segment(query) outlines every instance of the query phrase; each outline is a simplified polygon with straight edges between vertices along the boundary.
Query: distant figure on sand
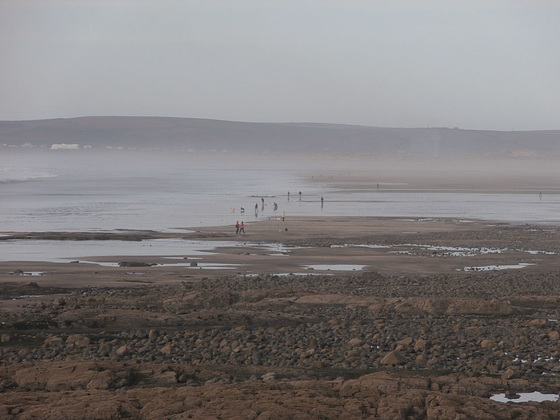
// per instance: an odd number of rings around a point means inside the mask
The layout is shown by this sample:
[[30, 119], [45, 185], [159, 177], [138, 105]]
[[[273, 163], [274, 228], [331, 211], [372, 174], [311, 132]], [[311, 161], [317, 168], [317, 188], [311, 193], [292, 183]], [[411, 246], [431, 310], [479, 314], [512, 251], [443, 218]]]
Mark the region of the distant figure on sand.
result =
[[246, 234], [245, 233], [244, 224], [243, 220], [240, 225], [240, 233]]
[[323, 208], [324, 200], [324, 199], [322, 196], [320, 200], [321, 202], [321, 208]]
[[278, 205], [275, 201], [273, 204], [274, 211], [277, 211], [278, 207]]
[[300, 190], [299, 195], [299, 200], [300, 202], [302, 197], [302, 193]]
[[288, 191], [287, 196], [289, 202], [290, 196], [290, 192]]
[[243, 214], [244, 214], [245, 210], [244, 207], [240, 207], [240, 213]]
[[236, 230], [236, 234], [238, 234], [240, 230], [240, 225], [238, 220], [235, 225]]
[[285, 213], [283, 210], [281, 218], [283, 222], [285, 219]]
[[258, 214], [258, 204], [255, 204], [255, 216], [259, 215]]
[[542, 200], [542, 192], [539, 192], [539, 199]]

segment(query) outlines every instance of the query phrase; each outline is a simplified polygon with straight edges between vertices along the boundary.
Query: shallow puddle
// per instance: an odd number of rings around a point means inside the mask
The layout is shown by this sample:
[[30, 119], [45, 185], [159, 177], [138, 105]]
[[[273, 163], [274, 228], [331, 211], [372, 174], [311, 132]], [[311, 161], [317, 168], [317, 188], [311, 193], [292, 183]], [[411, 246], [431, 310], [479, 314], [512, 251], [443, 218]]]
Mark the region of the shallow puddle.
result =
[[381, 249], [389, 249], [388, 254], [399, 255], [423, 255], [418, 252], [432, 252], [432, 257], [471, 257], [479, 255], [502, 254], [507, 251], [527, 253], [531, 255], [556, 255], [556, 252], [536, 250], [515, 249], [499, 248], [477, 247], [464, 247], [442, 246], [423, 244], [417, 244], [410, 243], [406, 244], [383, 245], [379, 244], [353, 244], [331, 245], [331, 248], [347, 248], [351, 247], [358, 248]]
[[506, 397], [506, 394], [497, 394], [490, 397], [491, 400], [505, 403], [510, 402], [514, 403], [537, 402], [551, 401], [554, 402], [558, 401], [560, 395], [554, 394], [544, 394], [536, 391], [531, 393], [519, 393], [519, 398], [515, 398], [511, 399]]
[[510, 265], [497, 265], [481, 266], [469, 267], [465, 267], [462, 269], [457, 269], [457, 271], [494, 271], [512, 269], [521, 269], [534, 264], [524, 263], [518, 263], [520, 264]]
[[28, 276], [41, 276], [46, 273], [45, 272], [35, 271], [31, 271], [27, 272], [15, 272], [9, 273], [13, 275]]
[[112, 256], [138, 256], [176, 258], [180, 259], [186, 257], [205, 255], [216, 252], [217, 248], [233, 247], [242, 248], [254, 248], [261, 249], [274, 255], [285, 255], [297, 247], [288, 247], [278, 243], [253, 243], [249, 242], [243, 243], [232, 241], [212, 241], [173, 239], [152, 239], [139, 241], [103, 240], [90, 240], [80, 241], [66, 240], [12, 240], [0, 241], [0, 261], [38, 261], [58, 263], [65, 263], [80, 258]]
[[[154, 263], [149, 265], [149, 267], [182, 267], [196, 269], [235, 269], [239, 268], [240, 264], [211, 263], [195, 262], [191, 259], [189, 262], [175, 263]], [[94, 264], [105, 267], [121, 267], [120, 262], [104, 262], [92, 261], [80, 260], [79, 263]], [[145, 274], [143, 273], [133, 273], [136, 274]], [[130, 274], [129, 272], [124, 274]], [[191, 264], [194, 262], [196, 264]]]
[[306, 269], [312, 270], [333, 271], [350, 271], [363, 270], [365, 265], [341, 264], [319, 264], [315, 265], [307, 265], [303, 267]]
[[287, 246], [281, 243], [276, 243], [254, 242], [246, 242], [236, 246], [240, 246], [252, 248], [262, 249], [271, 253], [270, 255], [285, 255], [291, 251], [291, 250], [304, 248], [303, 247]]
[[[292, 272], [288, 273], [278, 273], [268, 274], [271, 276], [285, 277], [292, 276], [334, 276], [334, 274], [326, 273], [301, 272]], [[251, 278], [262, 277], [266, 277], [267, 275], [255, 273], [251, 274], [252, 273], [248, 273], [239, 275], [241, 277], [247, 277]]]

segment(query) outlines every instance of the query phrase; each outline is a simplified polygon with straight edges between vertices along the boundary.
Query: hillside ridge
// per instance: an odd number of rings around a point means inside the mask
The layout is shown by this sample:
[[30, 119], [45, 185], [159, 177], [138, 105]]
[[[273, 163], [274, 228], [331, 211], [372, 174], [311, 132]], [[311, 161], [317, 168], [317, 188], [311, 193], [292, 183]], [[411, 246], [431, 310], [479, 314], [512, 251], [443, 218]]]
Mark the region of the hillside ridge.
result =
[[49, 149], [56, 145], [72, 145], [76, 148], [99, 149], [111, 148], [161, 150], [195, 152], [261, 153], [306, 154], [359, 154], [383, 156], [463, 157], [483, 156], [494, 157], [547, 157], [560, 154], [560, 130], [526, 131], [495, 131], [437, 127], [419, 128], [396, 128], [338, 124], [294, 122], [280, 123], [243, 122], [195, 118], [98, 116], [56, 119], [21, 121], [0, 121], [0, 147], [23, 147]]

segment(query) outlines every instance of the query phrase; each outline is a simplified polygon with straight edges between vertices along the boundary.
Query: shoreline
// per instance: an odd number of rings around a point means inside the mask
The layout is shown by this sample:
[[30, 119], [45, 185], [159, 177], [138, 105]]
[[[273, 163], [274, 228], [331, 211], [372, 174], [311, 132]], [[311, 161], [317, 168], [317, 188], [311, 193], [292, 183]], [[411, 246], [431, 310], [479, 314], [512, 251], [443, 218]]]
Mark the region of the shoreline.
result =
[[[275, 164], [271, 166], [269, 161], [256, 160], [256, 166], [250, 169], [238, 162], [210, 160], [213, 164], [201, 172], [202, 162], [192, 167], [174, 160], [131, 161], [130, 166], [122, 169], [123, 179], [94, 171], [85, 175], [86, 191], [81, 192], [82, 185], [74, 180], [74, 171], [95, 161], [73, 162], [76, 167], [56, 171], [56, 177], [41, 181], [24, 181], [5, 186], [7, 196], [19, 197], [7, 205], [0, 217], [5, 230], [21, 231], [36, 230], [74, 231], [111, 232], [120, 228], [171, 231], [178, 226], [192, 226], [197, 229], [203, 226], [234, 224], [236, 219], [256, 220], [251, 209], [258, 203], [260, 219], [278, 217], [284, 210], [288, 218], [304, 216], [329, 216], [376, 217], [393, 216], [419, 218], [455, 218], [468, 217], [518, 223], [560, 223], [558, 208], [560, 201], [560, 170], [550, 162], [516, 161], [503, 162], [479, 161], [442, 162], [440, 158], [424, 161], [393, 160], [389, 161], [332, 157], [330, 169], [320, 168], [318, 162], [302, 170], [303, 159], [272, 160]], [[139, 175], [138, 168], [145, 166], [145, 183], [129, 182]], [[35, 198], [43, 192], [54, 200], [43, 205]], [[159, 182], [168, 186], [161, 196]], [[273, 212], [273, 200], [279, 203], [278, 212]], [[197, 182], [187, 182], [201, 174], [205, 175]], [[266, 206], [262, 207], [260, 197], [266, 197]], [[44, 168], [36, 168], [34, 173], [43, 174]], [[303, 200], [299, 202], [298, 191], [303, 191]], [[201, 194], [189, 195], [200, 188]], [[241, 206], [248, 210], [244, 214], [240, 213]], [[292, 194], [288, 202], [286, 195], [289, 190]], [[325, 200], [323, 209], [320, 199], [323, 195]], [[106, 191], [104, 185], [112, 186]]]
[[55, 259], [0, 261], [0, 282], [19, 282], [34, 281], [40, 284], [59, 287], [127, 286], [136, 281], [141, 285], [144, 277], [150, 277], [153, 284], [176, 283], [182, 281], [197, 281], [206, 276], [296, 274], [304, 275], [325, 274], [343, 275], [374, 272], [386, 275], [440, 275], [444, 274], [463, 275], [479, 270], [517, 270], [521, 273], [537, 273], [555, 270], [560, 256], [560, 243], [554, 240], [560, 229], [554, 225], [519, 224], [465, 219], [346, 217], [292, 217], [285, 220], [246, 222], [246, 234], [235, 234], [234, 226], [214, 226], [194, 228], [183, 233], [171, 233], [147, 231], [129, 231], [125, 233], [97, 233], [53, 232], [27, 233], [4, 237], [0, 244], [10, 246], [8, 239], [20, 239], [22, 244], [33, 245], [34, 241], [46, 241], [43, 246], [64, 246], [74, 252]]

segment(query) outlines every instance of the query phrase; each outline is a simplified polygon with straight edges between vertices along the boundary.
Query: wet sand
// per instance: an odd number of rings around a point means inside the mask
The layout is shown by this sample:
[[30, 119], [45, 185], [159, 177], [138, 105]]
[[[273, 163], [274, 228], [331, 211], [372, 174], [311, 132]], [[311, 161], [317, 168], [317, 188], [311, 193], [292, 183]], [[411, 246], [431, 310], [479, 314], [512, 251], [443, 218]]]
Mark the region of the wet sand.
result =
[[[78, 254], [72, 262], [60, 263], [30, 261], [0, 262], [0, 282], [36, 282], [40, 285], [58, 287], [105, 287], [138, 284], [163, 284], [183, 282], [187, 279], [194, 281], [203, 277], [237, 274], [313, 274], [317, 271], [344, 274], [355, 269], [343, 270], [344, 266], [362, 266], [364, 272], [374, 272], [386, 275], [409, 274], [463, 274], [468, 268], [479, 267], [527, 265], [520, 269], [525, 273], [546, 272], [557, 268], [560, 245], [555, 240], [558, 228], [551, 226], [516, 225], [470, 220], [389, 218], [295, 217], [246, 223], [246, 234], [235, 234], [234, 226], [204, 227], [185, 233], [128, 232], [124, 238], [122, 234], [102, 234], [105, 240], [120, 238], [124, 249], [131, 240], [170, 238], [220, 245], [225, 242], [236, 246], [219, 246], [213, 251], [187, 255], [163, 255], [124, 256], [112, 255], [90, 257]], [[15, 238], [52, 239], [69, 241], [93, 239], [99, 240], [100, 236], [76, 233], [28, 233], [12, 235]], [[332, 266], [330, 270], [312, 270], [307, 267], [315, 265]]]

